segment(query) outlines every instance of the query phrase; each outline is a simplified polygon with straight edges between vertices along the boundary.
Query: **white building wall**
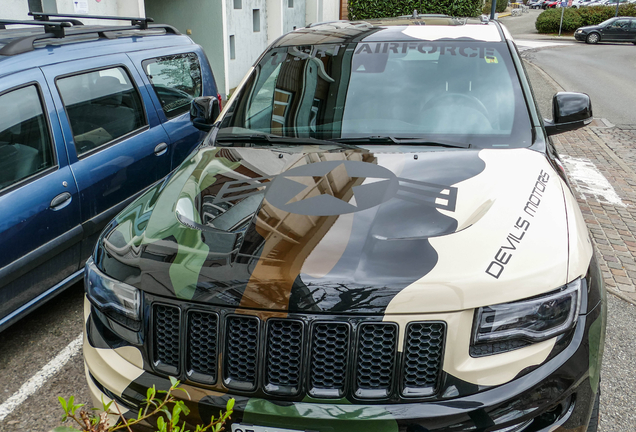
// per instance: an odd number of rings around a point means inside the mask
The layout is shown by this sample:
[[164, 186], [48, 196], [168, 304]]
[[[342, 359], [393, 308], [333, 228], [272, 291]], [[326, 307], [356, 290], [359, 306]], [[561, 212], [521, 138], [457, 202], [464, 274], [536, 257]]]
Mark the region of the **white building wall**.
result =
[[[118, 16], [133, 17], [145, 17], [145, 10], [143, 0], [114, 0], [97, 2], [93, 0], [88, 0], [88, 15]], [[57, 0], [57, 5], [58, 13], [63, 13], [72, 14], [76, 13], [73, 0]], [[112, 25], [116, 23], [124, 25], [131, 24], [122, 20], [122, 22], [109, 20], [86, 20], [85, 24], [97, 24]]]
[[29, 11], [28, 6], [28, 0], [2, 0], [2, 10], [0, 14], [3, 18], [7, 19], [18, 20], [27, 20], [32, 18], [27, 15]]
[[339, 19], [339, 7], [340, 3], [339, 0], [306, 0], [306, 24], [330, 21], [335, 21]]
[[[143, 0], [108, 0], [97, 2], [93, 0], [87, 1], [89, 15], [125, 16], [130, 17], [144, 17], [145, 13]], [[29, 11], [28, 4], [28, 0], [0, 0], [3, 9], [0, 12], [0, 16], [8, 19], [27, 20], [33, 19], [27, 15]], [[75, 14], [74, 0], [43, 0], [43, 8], [45, 12], [53, 12], [56, 8], [58, 13]], [[104, 20], [86, 20], [85, 24], [127, 24], [127, 22], [112, 21]]]
[[282, 0], [283, 24], [281, 35], [293, 31], [294, 29], [304, 27], [306, 24], [306, 0], [292, 0], [293, 7], [289, 7], [289, 0]]
[[[226, 7], [226, 46], [227, 78], [227, 89], [231, 90], [239, 84], [245, 74], [268, 45], [268, 19], [267, 0], [242, 0], [242, 9], [234, 9], [234, 0], [224, 0]], [[260, 31], [255, 32], [253, 26], [253, 11], [256, 9], [260, 10]], [[234, 35], [235, 58], [231, 60], [230, 39]]]
[[335, 21], [340, 19], [340, 0], [323, 0], [323, 21]]
[[267, 4], [268, 17], [267, 20], [267, 30], [268, 44], [272, 43], [276, 39], [283, 34], [283, 11], [282, 7], [285, 0], [267, 0], [266, 4]]

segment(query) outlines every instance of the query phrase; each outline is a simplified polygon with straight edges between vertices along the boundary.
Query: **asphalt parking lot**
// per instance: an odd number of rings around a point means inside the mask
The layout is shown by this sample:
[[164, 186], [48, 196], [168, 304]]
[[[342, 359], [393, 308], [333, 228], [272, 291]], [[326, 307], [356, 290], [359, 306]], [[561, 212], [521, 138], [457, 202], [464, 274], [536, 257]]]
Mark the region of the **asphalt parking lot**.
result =
[[[628, 126], [614, 127], [600, 120], [592, 127], [558, 136], [555, 142], [564, 159], [599, 255], [606, 284], [613, 294], [609, 296], [609, 316], [602, 376], [601, 432], [636, 431], [636, 376], [633, 372], [636, 361], [636, 263], [636, 175], [632, 169], [636, 160], [636, 125], [633, 129]], [[0, 388], [0, 431], [20, 431], [47, 432], [59, 424], [62, 413], [56, 397], [75, 395], [77, 402], [89, 403], [89, 395], [85, 382], [83, 361], [76, 342], [82, 331], [83, 286], [77, 284], [19, 323], [0, 335], [0, 375], [3, 379]], [[549, 105], [552, 94], [559, 89], [559, 84], [551, 81], [532, 65], [527, 67], [544, 115], [549, 118]], [[58, 357], [61, 352], [68, 355]]]

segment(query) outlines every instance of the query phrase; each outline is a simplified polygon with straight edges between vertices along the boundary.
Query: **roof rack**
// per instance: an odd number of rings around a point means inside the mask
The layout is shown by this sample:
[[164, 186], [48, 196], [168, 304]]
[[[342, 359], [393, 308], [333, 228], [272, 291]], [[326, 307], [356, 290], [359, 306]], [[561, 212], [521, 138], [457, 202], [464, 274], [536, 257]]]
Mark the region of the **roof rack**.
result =
[[64, 37], [64, 27], [71, 27], [72, 23], [66, 22], [38, 22], [34, 20], [14, 20], [0, 19], [0, 24], [4, 28], [6, 28], [5, 25], [34, 25], [43, 26], [46, 33], [50, 33], [56, 35], [52, 37]]
[[[34, 16], [35, 20], [20, 21], [0, 19], [0, 26], [6, 24], [39, 25], [44, 27], [44, 32], [32, 35], [16, 38], [0, 48], [0, 55], [11, 56], [34, 50], [34, 43], [39, 40], [55, 38], [61, 39], [70, 36], [90, 34], [96, 34], [100, 38], [112, 39], [116, 37], [109, 33], [131, 30], [145, 30], [162, 29], [169, 33], [177, 35], [181, 34], [176, 28], [165, 24], [147, 24], [153, 22], [153, 18], [138, 18], [103, 16], [47, 14], [34, 12], [28, 14]], [[130, 20], [132, 25], [128, 26], [85, 26], [75, 18], [119, 20]], [[70, 18], [68, 19], [50, 20], [50, 17]]]
[[37, 12], [29, 12], [28, 16], [33, 16], [36, 21], [63, 21], [68, 22], [72, 20], [50, 20], [51, 17], [58, 18], [69, 18], [80, 23], [79, 25], [84, 24], [77, 19], [94, 19], [109, 20], [130, 21], [132, 26], [139, 26], [139, 28], [144, 30], [148, 29], [148, 23], [154, 22], [153, 18], [133, 17], [105, 16], [69, 14], [57, 14]]

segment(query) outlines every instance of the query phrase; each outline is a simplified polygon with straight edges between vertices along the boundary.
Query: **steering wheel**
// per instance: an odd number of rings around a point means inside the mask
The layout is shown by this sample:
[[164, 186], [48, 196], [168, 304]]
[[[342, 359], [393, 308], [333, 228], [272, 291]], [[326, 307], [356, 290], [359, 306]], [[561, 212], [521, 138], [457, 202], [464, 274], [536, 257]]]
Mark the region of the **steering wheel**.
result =
[[473, 96], [462, 93], [450, 93], [446, 92], [432, 98], [427, 101], [421, 110], [433, 109], [435, 105], [444, 105], [441, 101], [446, 101], [456, 105], [467, 105], [471, 108], [478, 111], [488, 119], [490, 118], [489, 112], [485, 106], [480, 100]]

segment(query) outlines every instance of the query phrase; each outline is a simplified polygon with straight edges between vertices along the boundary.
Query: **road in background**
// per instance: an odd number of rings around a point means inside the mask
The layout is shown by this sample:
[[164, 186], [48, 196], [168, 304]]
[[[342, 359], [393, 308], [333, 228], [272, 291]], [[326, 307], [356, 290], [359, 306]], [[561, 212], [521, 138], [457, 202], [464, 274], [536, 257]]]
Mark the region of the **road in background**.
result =
[[[0, 405], [9, 399], [26, 382], [79, 335], [83, 328], [83, 288], [80, 282], [38, 310], [0, 334]], [[605, 74], [606, 82], [602, 85], [591, 80], [583, 79], [578, 75], [593, 74], [589, 69], [597, 66], [586, 65], [585, 54], [590, 53], [601, 56], [594, 64], [614, 59], [613, 49], [624, 56], [617, 64], [630, 66], [634, 76], [634, 55], [636, 48], [631, 45], [600, 45], [596, 47], [577, 44], [572, 47], [556, 47], [554, 43], [572, 43], [565, 39], [544, 38], [534, 32], [534, 22], [540, 11], [531, 11], [521, 16], [502, 19], [518, 41], [524, 56], [546, 68], [556, 81], [567, 89], [587, 92], [592, 96], [596, 116], [605, 116], [617, 124], [621, 122], [609, 111], [605, 114], [604, 101], [607, 94], [610, 104], [618, 93], [620, 99], [633, 104], [636, 99], [623, 85], [625, 76], [620, 73], [618, 81]], [[636, 377], [634, 373], [636, 338], [636, 307], [609, 295], [609, 315], [602, 383], [601, 432], [620, 432], [636, 430]], [[62, 412], [56, 397], [74, 395], [79, 402], [89, 403], [89, 395], [85, 380], [82, 353], [76, 355], [53, 377], [0, 423], [0, 432], [47, 432], [59, 424]], [[559, 89], [557, 85], [529, 64], [527, 70], [544, 117], [550, 117], [551, 96]], [[612, 70], [617, 66], [609, 63], [600, 67], [602, 71]], [[530, 40], [545, 47], [537, 50], [524, 40]], [[617, 86], [618, 90], [605, 93], [603, 86]], [[596, 96], [597, 86], [603, 95]]]
[[592, 99], [594, 116], [607, 119], [612, 123], [618, 125], [636, 125], [636, 111], [634, 107], [636, 100], [636, 86], [633, 81], [636, 76], [636, 47], [631, 43], [602, 43], [595, 45], [589, 45], [581, 42], [576, 44], [532, 51], [523, 52], [524, 58], [540, 67], [547, 73], [567, 91], [576, 91], [588, 93]]

